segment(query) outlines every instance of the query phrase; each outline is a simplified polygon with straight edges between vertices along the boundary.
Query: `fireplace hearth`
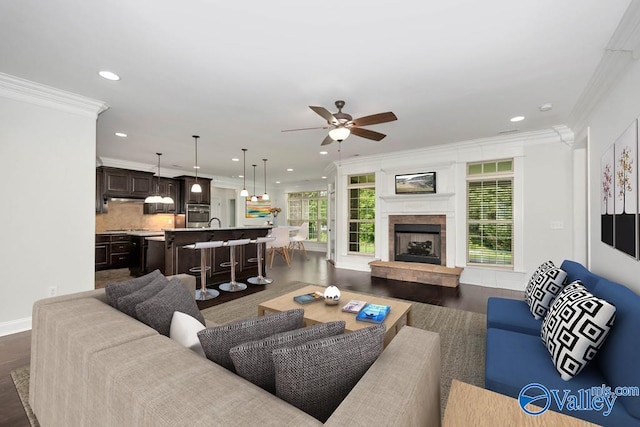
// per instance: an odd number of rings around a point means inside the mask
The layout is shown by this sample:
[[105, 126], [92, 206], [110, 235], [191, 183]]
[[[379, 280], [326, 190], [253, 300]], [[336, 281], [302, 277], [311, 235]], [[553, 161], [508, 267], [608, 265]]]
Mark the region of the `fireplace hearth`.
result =
[[[389, 215], [389, 254], [388, 261], [376, 260], [369, 263], [372, 277], [448, 287], [457, 287], [463, 269], [459, 267], [447, 267], [446, 256], [447, 251], [446, 238], [446, 215], [438, 214], [424, 214], [422, 215]], [[396, 256], [396, 252], [400, 258], [400, 261]]]

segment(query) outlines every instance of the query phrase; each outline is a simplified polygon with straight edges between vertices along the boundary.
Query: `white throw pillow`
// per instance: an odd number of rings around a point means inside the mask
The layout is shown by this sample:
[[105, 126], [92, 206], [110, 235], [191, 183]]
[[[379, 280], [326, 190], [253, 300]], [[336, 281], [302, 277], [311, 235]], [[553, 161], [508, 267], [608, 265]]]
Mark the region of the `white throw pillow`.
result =
[[591, 294], [578, 280], [566, 286], [553, 303], [542, 325], [541, 332], [541, 337], [550, 354], [558, 372], [563, 380], [568, 381], [582, 371], [603, 345], [614, 323], [616, 311], [616, 307], [612, 304]]
[[178, 311], [174, 311], [170, 328], [170, 338], [181, 344], [185, 347], [190, 349], [203, 357], [206, 357], [203, 349], [197, 335], [198, 332], [207, 328], [201, 322], [189, 315]]

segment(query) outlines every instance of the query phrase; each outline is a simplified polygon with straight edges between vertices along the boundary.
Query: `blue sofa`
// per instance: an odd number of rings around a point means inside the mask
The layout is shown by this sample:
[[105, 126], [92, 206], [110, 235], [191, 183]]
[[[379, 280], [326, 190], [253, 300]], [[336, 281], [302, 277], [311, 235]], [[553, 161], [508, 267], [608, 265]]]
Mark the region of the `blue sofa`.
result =
[[[594, 274], [577, 262], [565, 260], [560, 267], [567, 273], [566, 284], [579, 279], [590, 292], [616, 306], [616, 319], [609, 335], [603, 346], [587, 367], [570, 381], [562, 380], [540, 336], [542, 320], [535, 320], [524, 301], [504, 298], [489, 298], [487, 309], [487, 327], [485, 373], [485, 388], [517, 399], [524, 386], [533, 383], [544, 385], [548, 390], [559, 390], [559, 397], [565, 396], [564, 390], [569, 390], [569, 394], [579, 396], [579, 390], [589, 390], [593, 387], [610, 386], [612, 390], [619, 386], [640, 388], [640, 296], [624, 286]], [[640, 397], [630, 396], [618, 396], [615, 401], [611, 412], [607, 417], [599, 410], [578, 410], [565, 404], [561, 411], [552, 397], [550, 409], [605, 426], [640, 426]]]

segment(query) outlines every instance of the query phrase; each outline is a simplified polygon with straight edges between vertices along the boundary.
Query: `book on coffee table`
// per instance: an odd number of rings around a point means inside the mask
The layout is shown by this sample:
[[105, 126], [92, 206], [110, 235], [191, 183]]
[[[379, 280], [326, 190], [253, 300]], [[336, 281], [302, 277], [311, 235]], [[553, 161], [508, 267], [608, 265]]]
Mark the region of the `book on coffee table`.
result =
[[357, 315], [355, 320], [360, 321], [375, 323], [379, 324], [383, 322], [387, 316], [390, 311], [390, 306], [368, 303]]
[[342, 311], [352, 313], [359, 313], [363, 307], [367, 304], [366, 301], [356, 300], [350, 300], [346, 305], [342, 307]]
[[313, 292], [305, 294], [299, 295], [293, 297], [294, 301], [295, 301], [301, 304], [307, 304], [313, 302], [320, 301], [324, 300], [324, 295], [320, 292]]

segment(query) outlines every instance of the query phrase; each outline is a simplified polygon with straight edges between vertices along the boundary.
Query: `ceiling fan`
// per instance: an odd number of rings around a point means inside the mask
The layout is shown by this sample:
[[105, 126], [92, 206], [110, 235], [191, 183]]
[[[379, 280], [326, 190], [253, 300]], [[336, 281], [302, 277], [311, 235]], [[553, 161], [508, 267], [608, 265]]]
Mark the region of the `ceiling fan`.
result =
[[379, 141], [386, 137], [386, 135], [372, 130], [362, 128], [362, 126], [368, 126], [398, 120], [393, 112], [380, 113], [355, 119], [349, 114], [341, 112], [346, 102], [342, 100], [339, 100], [334, 102], [338, 110], [338, 113], [332, 113], [323, 107], [315, 106], [308, 107], [327, 121], [328, 125], [320, 127], [293, 129], [283, 130], [282, 132], [317, 129], [330, 129], [329, 133], [322, 142], [321, 145], [327, 145], [335, 141], [341, 142], [351, 134], [372, 140]]

